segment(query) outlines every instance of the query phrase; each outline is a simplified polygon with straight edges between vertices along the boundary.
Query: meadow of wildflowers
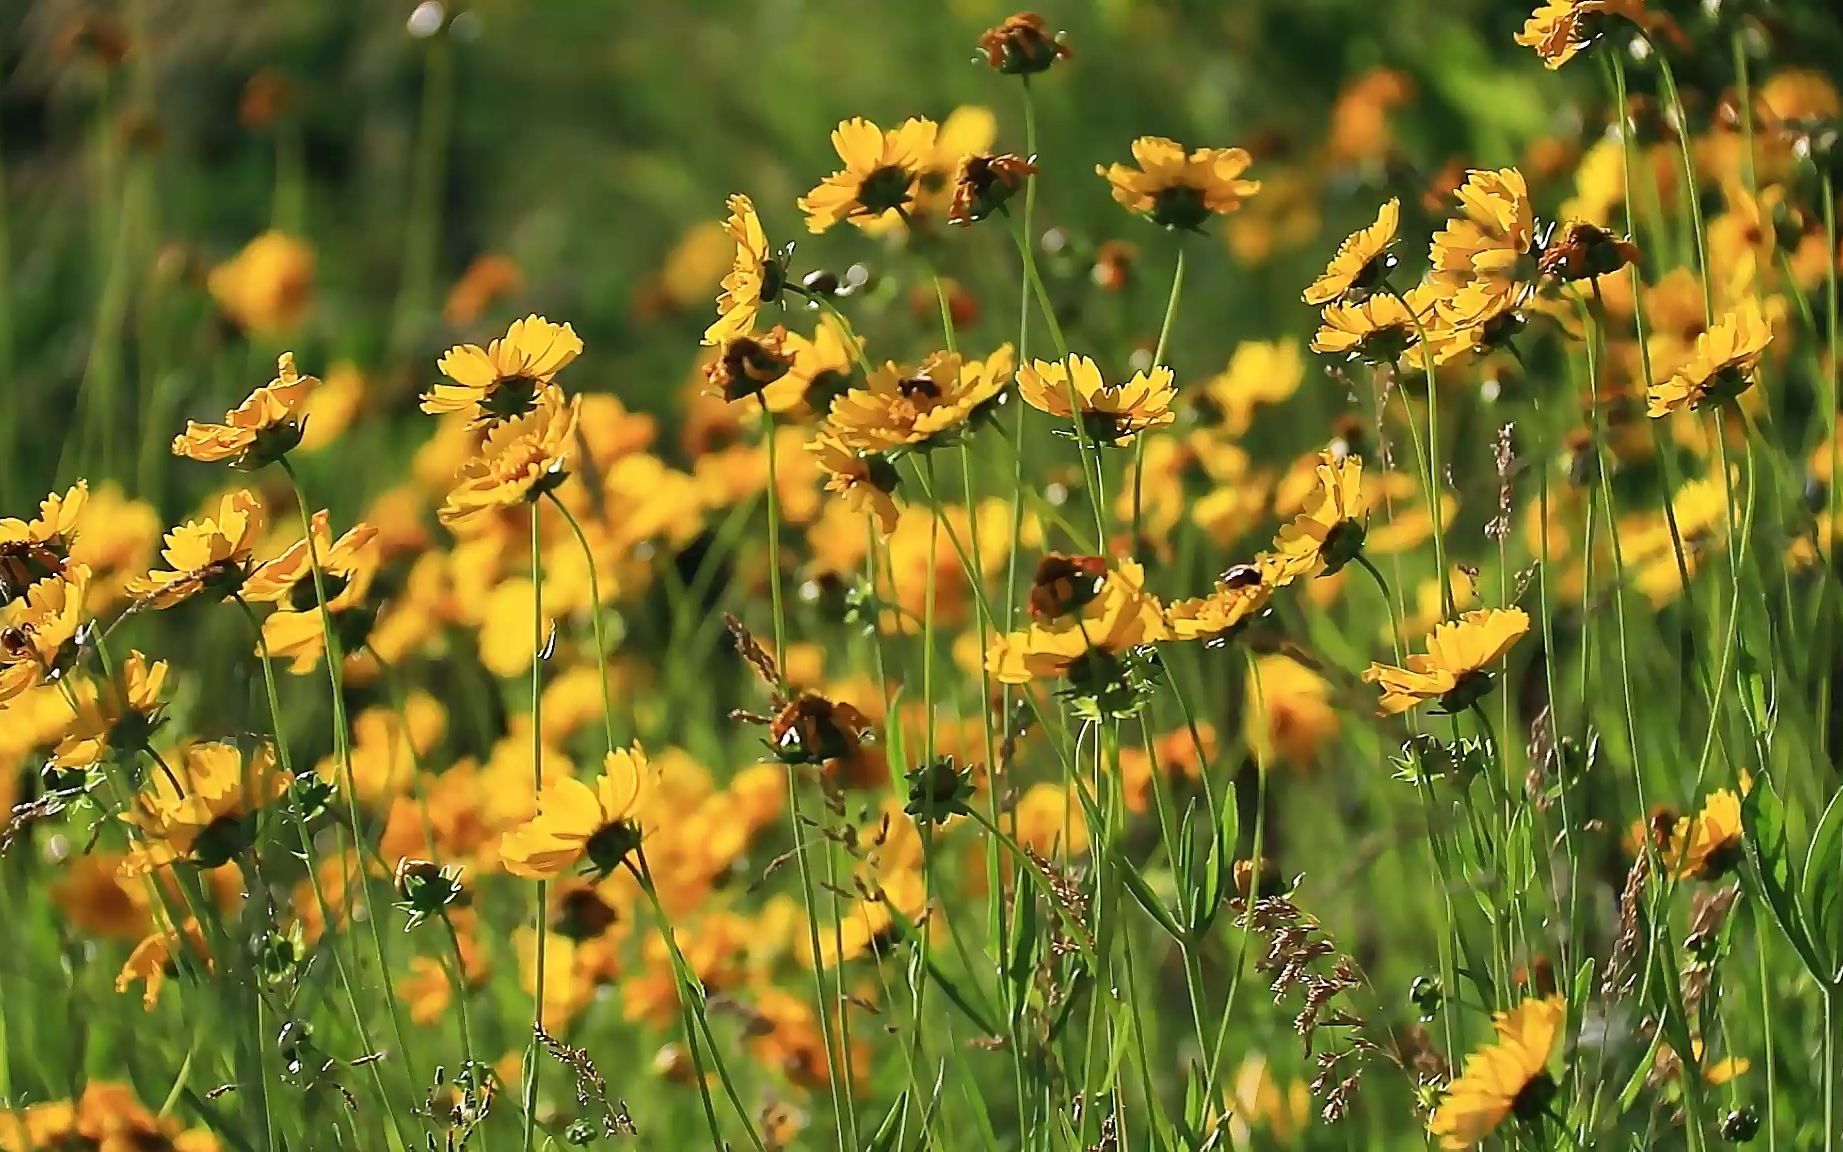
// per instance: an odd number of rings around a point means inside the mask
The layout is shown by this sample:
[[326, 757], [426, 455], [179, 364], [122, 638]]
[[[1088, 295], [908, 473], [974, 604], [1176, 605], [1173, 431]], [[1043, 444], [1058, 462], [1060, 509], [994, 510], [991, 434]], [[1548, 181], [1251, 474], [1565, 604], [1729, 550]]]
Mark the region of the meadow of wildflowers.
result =
[[1843, 1146], [1842, 580], [1838, 579], [1843, 13], [1827, 0], [1405, 0], [1399, 4], [1099, 0], [1020, 13], [975, 0], [877, 10], [840, 0], [656, 5], [31, 0], [0, 17], [0, 1066], [0, 1150], [442, 1152], [607, 1147], [779, 1150], [1823, 1149]]

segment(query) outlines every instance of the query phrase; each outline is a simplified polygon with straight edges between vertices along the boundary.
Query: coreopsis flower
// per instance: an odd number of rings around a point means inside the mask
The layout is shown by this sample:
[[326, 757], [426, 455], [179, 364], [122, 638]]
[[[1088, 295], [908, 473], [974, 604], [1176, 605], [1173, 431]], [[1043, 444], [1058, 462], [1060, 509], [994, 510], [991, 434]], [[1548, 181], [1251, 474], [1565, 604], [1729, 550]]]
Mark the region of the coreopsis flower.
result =
[[930, 356], [913, 372], [892, 362], [873, 372], [863, 387], [853, 388], [832, 401], [826, 428], [841, 444], [856, 451], [888, 453], [903, 450], [920, 450], [949, 441], [974, 418], [999, 401], [1013, 374], [1013, 351], [1008, 342], [982, 361], [943, 351]]
[[845, 220], [861, 227], [888, 217], [897, 219], [914, 198], [924, 168], [934, 149], [938, 127], [928, 119], [911, 118], [887, 132], [864, 118], [854, 118], [841, 122], [830, 137], [843, 166], [798, 200], [810, 232], [818, 234]]
[[824, 476], [825, 490], [839, 497], [854, 512], [874, 516], [880, 533], [885, 536], [895, 530], [899, 510], [893, 498], [900, 478], [895, 467], [882, 454], [857, 452], [845, 447], [833, 434], [822, 432], [805, 446]]
[[293, 673], [304, 674], [315, 668], [325, 645], [325, 630], [314, 573], [316, 563], [327, 598], [325, 611], [331, 614], [348, 651], [363, 643], [363, 632], [348, 636], [343, 625], [355, 611], [368, 620], [362, 611], [381, 560], [376, 528], [366, 523], [357, 524], [336, 540], [331, 537], [327, 512], [319, 511], [312, 518], [312, 543], [303, 538], [252, 572], [241, 590], [245, 601], [274, 603], [280, 607], [262, 622], [262, 650], [271, 656], [291, 658]]
[[1009, 16], [997, 26], [987, 29], [979, 38], [978, 45], [990, 67], [1002, 73], [1014, 75], [1028, 75], [1048, 70], [1059, 60], [1069, 58], [1072, 54], [1062, 33], [1050, 34], [1047, 23], [1038, 13], [1027, 11]]
[[1102, 557], [1066, 557], [1050, 554], [1040, 562], [1030, 595], [1031, 621], [1027, 628], [998, 637], [988, 655], [987, 668], [999, 682], [1017, 684], [1066, 676], [1078, 681], [1135, 647], [1165, 639], [1167, 632], [1159, 601], [1144, 589], [1143, 568], [1133, 560], [1121, 559], [1111, 565]]
[[223, 496], [215, 516], [186, 522], [165, 535], [161, 556], [169, 568], [153, 571], [128, 583], [127, 590], [139, 606], [158, 609], [171, 607], [201, 592], [211, 591], [227, 598], [238, 591], [252, 567], [252, 550], [263, 525], [258, 497], [245, 489]]
[[529, 820], [504, 834], [499, 847], [502, 863], [512, 875], [528, 878], [556, 878], [581, 865], [584, 871], [601, 878], [619, 869], [640, 846], [642, 831], [639, 820], [656, 780], [656, 773], [637, 744], [631, 748], [611, 751], [605, 755], [602, 771], [592, 786], [570, 776], [562, 776], [546, 785], [537, 798], [537, 811]]
[[277, 377], [268, 385], [255, 389], [239, 406], [227, 413], [224, 424], [212, 424], [189, 421], [185, 431], [171, 442], [173, 455], [203, 462], [229, 461], [233, 468], [252, 470], [277, 461], [301, 442], [305, 404], [320, 380], [297, 372], [293, 352], [284, 352], [278, 359]]
[[1516, 43], [1533, 49], [1550, 70], [1558, 69], [1602, 35], [1610, 18], [1619, 16], [1638, 23], [1644, 16], [1644, 0], [1543, 0], [1527, 20], [1523, 28], [1515, 37]]
[[994, 155], [982, 152], [962, 157], [955, 170], [951, 205], [948, 215], [950, 223], [967, 226], [1003, 209], [1012, 197], [1038, 169], [1036, 165], [1012, 154]]
[[493, 426], [477, 454], [462, 465], [455, 482], [437, 516], [449, 528], [465, 527], [502, 509], [533, 501], [562, 484], [568, 475], [566, 468], [573, 442], [581, 397], [565, 400], [559, 390], [546, 388], [531, 411]]
[[39, 515], [30, 521], [12, 517], [0, 518], [0, 606], [23, 594], [36, 582], [62, 573], [76, 538], [76, 528], [89, 494], [88, 481], [79, 481], [65, 492], [48, 494], [41, 502]]
[[1374, 222], [1346, 237], [1341, 243], [1325, 270], [1302, 294], [1303, 303], [1322, 305], [1338, 301], [1357, 302], [1369, 296], [1381, 283], [1396, 262], [1390, 251], [1399, 227], [1400, 203], [1398, 199], [1390, 199], [1381, 206]]
[[1537, 268], [1544, 277], [1565, 282], [1596, 278], [1610, 274], [1638, 261], [1640, 254], [1636, 245], [1597, 225], [1583, 221], [1569, 221], [1542, 246]]
[[263, 806], [285, 794], [293, 778], [276, 765], [273, 747], [264, 742], [246, 756], [235, 744], [220, 742], [190, 744], [170, 769], [151, 771], [131, 810], [120, 818], [139, 829], [122, 869], [124, 876], [140, 875], [182, 860], [210, 870], [233, 860], [253, 844]]
[[782, 349], [792, 360], [787, 372], [761, 393], [770, 412], [803, 420], [815, 412], [825, 412], [833, 400], [850, 386], [860, 341], [842, 331], [839, 324], [828, 316], [821, 319], [810, 339], [796, 332], [787, 332]]
[[1431, 320], [1434, 306], [1432, 289], [1425, 285], [1419, 285], [1402, 295], [1374, 293], [1359, 302], [1335, 302], [1326, 306], [1322, 313], [1321, 324], [1311, 343], [1312, 350], [1324, 354], [1344, 354], [1347, 358], [1373, 364], [1393, 364], [1414, 347]]
[[1110, 183], [1114, 199], [1132, 212], [1149, 217], [1155, 224], [1177, 230], [1197, 230], [1213, 215], [1233, 212], [1261, 189], [1261, 182], [1242, 178], [1253, 158], [1242, 148], [1201, 148], [1187, 153], [1182, 145], [1167, 138], [1148, 136], [1135, 139], [1131, 150], [1139, 168], [1117, 163], [1095, 168]]
[[1679, 818], [1669, 830], [1668, 844], [1660, 847], [1660, 855], [1671, 876], [1680, 879], [1716, 880], [1732, 870], [1741, 859], [1743, 831], [1740, 796], [1732, 790], [1722, 789], [1710, 794], [1697, 814]]
[[1350, 453], [1339, 457], [1328, 450], [1321, 453], [1316, 471], [1321, 486], [1317, 504], [1282, 527], [1273, 543], [1273, 555], [1278, 557], [1287, 573], [1286, 579], [1312, 574], [1335, 575], [1360, 552], [1366, 535], [1366, 502], [1362, 489], [1362, 460]]
[[177, 961], [182, 953], [189, 952], [194, 961], [207, 970], [215, 969], [215, 964], [197, 917], [188, 917], [177, 934], [164, 924], [158, 926], [134, 947], [116, 978], [115, 989], [118, 994], [125, 993], [137, 981], [143, 984], [143, 1007], [150, 1012], [156, 1005], [161, 991], [170, 973], [178, 972]]
[[1079, 415], [1083, 436], [1096, 445], [1127, 446], [1142, 432], [1171, 425], [1176, 418], [1172, 406], [1176, 393], [1172, 370], [1162, 365], [1138, 372], [1126, 383], [1107, 384], [1092, 358], [1073, 354], [1065, 361], [1036, 361], [1018, 371], [1019, 396], [1034, 408], [1065, 420]]
[[1535, 229], [1533, 209], [1524, 177], [1515, 169], [1471, 170], [1456, 194], [1462, 215], [1449, 220], [1445, 228], [1434, 234], [1430, 248], [1431, 280], [1440, 290], [1438, 301], [1442, 311], [1460, 320], [1519, 306], [1533, 294]]
[[761, 394], [787, 374], [793, 366], [793, 358], [786, 348], [787, 329], [779, 325], [760, 336], [745, 334], [732, 336], [724, 341], [717, 356], [706, 366], [705, 375], [712, 393], [732, 402]]
[[758, 215], [749, 197], [738, 194], [729, 197], [727, 204], [730, 214], [724, 224], [724, 229], [736, 245], [730, 273], [724, 277], [716, 304], [718, 318], [705, 331], [702, 342], [707, 345], [722, 345], [733, 338], [752, 334], [758, 312], [765, 305], [775, 303], [786, 286], [786, 272], [782, 260], [772, 252]]
[[234, 258], [213, 268], [207, 278], [207, 289], [222, 312], [244, 330], [257, 333], [275, 333], [296, 327], [311, 301], [314, 280], [315, 260], [312, 249], [299, 239], [273, 229], [251, 240]]
[[815, 692], [803, 692], [782, 706], [769, 721], [769, 745], [777, 759], [788, 765], [820, 765], [832, 779], [851, 786], [870, 787], [888, 783], [887, 774], [879, 772], [881, 762], [868, 755], [865, 745], [875, 730], [867, 717], [849, 702], [836, 702]]
[[583, 343], [568, 323], [558, 325], [534, 314], [512, 323], [505, 336], [492, 341], [485, 349], [471, 343], [451, 347], [436, 364], [448, 381], [434, 384], [421, 398], [421, 410], [429, 414], [472, 413], [479, 424], [489, 424], [533, 413], [559, 372], [583, 352]]
[[1510, 1012], [1498, 1014], [1493, 1021], [1497, 1039], [1467, 1057], [1461, 1074], [1449, 1084], [1428, 1122], [1428, 1133], [1439, 1138], [1442, 1150], [1461, 1152], [1481, 1144], [1507, 1119], [1532, 1120], [1544, 1114], [1558, 1086], [1548, 1070], [1565, 1023], [1565, 1004], [1558, 995], [1526, 1000]]
[[1408, 656], [1405, 668], [1372, 663], [1361, 676], [1364, 681], [1382, 686], [1381, 714], [1398, 714], [1426, 702], [1437, 702], [1442, 712], [1455, 713], [1474, 705], [1494, 684], [1490, 668], [1529, 630], [1529, 615], [1519, 608], [1476, 610], [1436, 626], [1429, 638], [1427, 653]]
[[1329, 682], [1308, 666], [1290, 656], [1276, 653], [1257, 657], [1244, 692], [1244, 741], [1265, 758], [1277, 757], [1294, 768], [1312, 767], [1338, 734], [1341, 724]]
[[1755, 369], [1772, 336], [1772, 329], [1755, 300], [1749, 298], [1696, 339], [1692, 356], [1667, 379], [1651, 386], [1647, 393], [1647, 414], [1654, 419], [1684, 410], [1695, 410], [1735, 399], [1752, 386]]
[[163, 661], [148, 662], [140, 651], [131, 651], [109, 682], [101, 684], [87, 679], [72, 686], [73, 721], [52, 754], [52, 762], [60, 768], [77, 769], [116, 757], [130, 756], [145, 748], [159, 724], [168, 665]]
[[76, 657], [83, 630], [85, 596], [90, 573], [83, 565], [71, 564], [61, 576], [37, 582], [24, 596], [0, 609], [0, 704], [12, 700], [37, 685], [58, 679], [70, 668]]
[[1268, 579], [1270, 572], [1264, 564], [1237, 565], [1224, 573], [1208, 595], [1173, 602], [1166, 610], [1166, 622], [1173, 639], [1181, 641], [1201, 641], [1212, 647], [1227, 644], [1247, 626], [1267, 605], [1276, 586]]

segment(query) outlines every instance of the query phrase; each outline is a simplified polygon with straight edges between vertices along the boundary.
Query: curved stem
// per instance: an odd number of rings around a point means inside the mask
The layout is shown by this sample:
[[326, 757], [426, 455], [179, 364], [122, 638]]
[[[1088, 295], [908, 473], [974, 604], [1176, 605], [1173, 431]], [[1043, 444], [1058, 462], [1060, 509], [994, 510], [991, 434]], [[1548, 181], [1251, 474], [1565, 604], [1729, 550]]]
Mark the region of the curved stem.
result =
[[[546, 986], [548, 919], [548, 882], [540, 878], [537, 883], [536, 906], [534, 918], [535, 944], [534, 993], [532, 1032], [526, 1051], [528, 1066], [525, 1070], [523, 1145], [524, 1152], [532, 1152], [535, 1142], [540, 1075], [542, 1056], [538, 1036], [544, 1029], [544, 1005]], [[543, 650], [546, 643], [542, 595], [542, 572], [538, 506], [534, 501], [529, 508], [530, 575], [533, 587], [533, 653], [531, 687], [531, 716], [534, 804], [543, 790], [542, 687]]]
[[579, 545], [587, 568], [591, 600], [591, 617], [598, 670], [600, 676], [602, 705], [608, 751], [613, 752], [616, 746], [615, 727], [607, 660], [607, 650], [603, 632], [602, 605], [596, 561], [585, 533], [576, 517], [552, 490], [546, 494], [571, 529]]

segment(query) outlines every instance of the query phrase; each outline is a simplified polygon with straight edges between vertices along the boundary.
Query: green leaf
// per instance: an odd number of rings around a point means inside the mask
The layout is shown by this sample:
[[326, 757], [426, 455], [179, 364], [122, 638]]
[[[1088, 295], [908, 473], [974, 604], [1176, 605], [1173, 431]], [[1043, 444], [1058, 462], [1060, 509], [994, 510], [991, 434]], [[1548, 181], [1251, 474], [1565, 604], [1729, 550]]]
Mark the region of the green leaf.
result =
[[1183, 942], [1185, 938], [1184, 930], [1149, 883], [1123, 852], [1111, 852], [1115, 867], [1138, 904], [1153, 919], [1176, 941]]
[[1814, 975], [1819, 977], [1823, 966], [1816, 955], [1792, 894], [1792, 872], [1787, 850], [1784, 808], [1769, 778], [1763, 775], [1757, 778], [1742, 803], [1742, 821], [1746, 853], [1751, 865], [1750, 874], [1758, 893], [1786, 937]]
[[1813, 836], [1804, 865], [1800, 912], [1805, 930], [1819, 951], [1827, 952], [1829, 971], [1825, 975], [1834, 986], [1843, 976], [1843, 916], [1843, 789], [1834, 794]]
[[1028, 1006], [1032, 979], [1035, 971], [1037, 947], [1039, 942], [1037, 904], [1029, 887], [1018, 883], [1014, 896], [1008, 956], [1010, 965], [1004, 983], [1005, 1006], [1015, 1034]]
[[901, 1133], [901, 1122], [908, 1103], [908, 1091], [905, 1089], [894, 1102], [876, 1132], [864, 1147], [863, 1152], [888, 1152], [895, 1147]]

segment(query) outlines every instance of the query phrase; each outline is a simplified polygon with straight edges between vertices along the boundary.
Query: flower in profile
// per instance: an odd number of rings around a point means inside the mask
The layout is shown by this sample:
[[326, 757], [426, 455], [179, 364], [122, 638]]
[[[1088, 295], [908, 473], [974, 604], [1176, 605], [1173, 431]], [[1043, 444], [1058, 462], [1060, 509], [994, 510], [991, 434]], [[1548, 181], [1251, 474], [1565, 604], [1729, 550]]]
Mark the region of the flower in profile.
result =
[[1382, 205], [1374, 222], [1346, 237], [1341, 243], [1325, 270], [1302, 294], [1303, 302], [1313, 305], [1323, 305], [1338, 301], [1356, 302], [1366, 298], [1378, 287], [1396, 261], [1389, 250], [1395, 239], [1399, 225], [1400, 201], [1391, 198]]
[[1120, 675], [1119, 659], [1137, 647], [1164, 639], [1167, 635], [1161, 605], [1144, 587], [1143, 568], [1134, 560], [1122, 559], [1110, 565], [1104, 557], [1066, 557], [1052, 554], [1041, 561], [1030, 593], [1031, 621], [1027, 628], [999, 637], [988, 655], [987, 668], [1001, 683], [1018, 684], [1067, 676], [1075, 689], [1103, 694]]
[[1266, 606], [1276, 585], [1270, 578], [1278, 574], [1265, 562], [1235, 566], [1222, 574], [1208, 595], [1174, 602], [1167, 607], [1166, 618], [1172, 639], [1183, 641], [1201, 641], [1212, 647], [1220, 647], [1232, 641]]
[[703, 344], [722, 345], [733, 338], [753, 333], [757, 314], [763, 305], [775, 303], [786, 286], [786, 273], [781, 259], [771, 252], [765, 232], [750, 198], [739, 194], [729, 197], [727, 204], [730, 214], [724, 224], [725, 233], [735, 242], [735, 252], [730, 273], [724, 277], [716, 304], [718, 318], [704, 331]]
[[308, 539], [299, 540], [252, 572], [241, 590], [246, 601], [278, 604], [279, 609], [262, 621], [262, 644], [268, 655], [292, 659], [292, 672], [302, 675], [314, 669], [325, 646], [325, 629], [313, 569], [317, 563], [327, 600], [326, 611], [332, 615], [346, 651], [362, 645], [371, 617], [363, 610], [381, 559], [375, 527], [360, 522], [336, 540], [331, 537], [327, 512], [319, 511], [312, 519], [311, 548]]
[[820, 765], [837, 782], [865, 787], [888, 783], [887, 773], [872, 773], [873, 762], [865, 755], [864, 743], [874, 730], [869, 720], [851, 703], [834, 701], [815, 692], [803, 692], [780, 708], [769, 721], [769, 744], [776, 759], [787, 765]]
[[843, 166], [797, 201], [811, 233], [821, 233], [846, 220], [860, 227], [901, 213], [914, 198], [921, 175], [934, 150], [937, 127], [932, 121], [913, 117], [887, 132], [864, 118], [854, 118], [841, 122], [830, 137]]
[[90, 574], [86, 567], [72, 563], [61, 576], [35, 583], [24, 596], [0, 609], [0, 704], [13, 699], [35, 686], [60, 678], [75, 661], [83, 627], [85, 597]]
[[88, 481], [79, 481], [65, 492], [49, 494], [41, 501], [39, 515], [30, 521], [12, 517], [0, 518], [0, 605], [10, 602], [40, 580], [60, 575], [63, 571], [76, 538], [76, 526], [88, 499]]
[[1012, 197], [1038, 169], [1036, 165], [1012, 154], [994, 155], [982, 152], [963, 156], [955, 170], [951, 205], [948, 216], [950, 223], [967, 226], [1003, 209]]
[[448, 381], [437, 383], [421, 398], [421, 411], [432, 414], [471, 412], [482, 425], [533, 413], [554, 377], [582, 353], [583, 343], [568, 323], [558, 325], [534, 314], [512, 323], [505, 336], [492, 341], [485, 349], [471, 343], [451, 347], [436, 364]]
[[1028, 75], [1045, 71], [1073, 54], [1062, 33], [1050, 34], [1047, 23], [1038, 13], [1027, 11], [1009, 16], [997, 26], [987, 29], [979, 38], [978, 45], [990, 67], [1002, 73], [1014, 75]]
[[1312, 350], [1324, 354], [1343, 354], [1349, 359], [1372, 364], [1393, 364], [1418, 343], [1420, 334], [1430, 322], [1433, 309], [1433, 290], [1420, 284], [1402, 295], [1375, 293], [1358, 302], [1334, 302], [1324, 307], [1320, 326], [1311, 343]]
[[1650, 387], [1647, 394], [1647, 414], [1654, 419], [1684, 410], [1695, 410], [1736, 399], [1751, 386], [1761, 355], [1772, 339], [1772, 329], [1756, 301], [1749, 298], [1735, 311], [1723, 316], [1707, 331], [1698, 336], [1691, 356], [1671, 377]]
[[207, 276], [207, 289], [221, 311], [246, 332], [275, 333], [296, 327], [311, 301], [314, 282], [315, 260], [312, 249], [299, 239], [273, 229], [251, 240], [234, 258], [213, 268]]
[[189, 421], [185, 432], [173, 439], [172, 454], [201, 462], [229, 461], [232, 467], [249, 471], [277, 461], [301, 442], [305, 404], [320, 382], [316, 377], [300, 375], [291, 352], [283, 352], [278, 361], [277, 377], [268, 385], [256, 388], [238, 407], [227, 413], [224, 424], [211, 424]]
[[1565, 1004], [1558, 995], [1546, 998], [1525, 1000], [1511, 1011], [1494, 1017], [1496, 1040], [1466, 1057], [1461, 1075], [1450, 1083], [1429, 1120], [1428, 1133], [1439, 1138], [1442, 1150], [1461, 1152], [1481, 1144], [1510, 1116], [1525, 1121], [1537, 1119], [1546, 1111], [1557, 1087], [1548, 1069], [1565, 1024]]
[[1349, 453], [1340, 457], [1327, 450], [1322, 452], [1316, 471], [1321, 486], [1317, 504], [1282, 527], [1274, 541], [1273, 550], [1286, 574], [1281, 584], [1301, 575], [1334, 575], [1359, 554], [1366, 535], [1366, 503], [1362, 489], [1362, 459]]
[[185, 748], [175, 769], [151, 771], [132, 808], [120, 818], [140, 830], [121, 868], [124, 876], [141, 875], [182, 860], [210, 870], [235, 859], [255, 842], [262, 806], [285, 794], [293, 778], [276, 766], [273, 747], [262, 743], [246, 756], [234, 743], [198, 743]]
[[1558, 281], [1569, 282], [1606, 276], [1638, 261], [1641, 256], [1636, 245], [1595, 224], [1583, 221], [1570, 221], [1546, 241], [1538, 259], [1538, 269], [1543, 276]]
[[1107, 384], [1092, 358], [1072, 354], [1066, 361], [1048, 362], [1039, 360], [1022, 368], [1018, 374], [1019, 394], [1026, 403], [1053, 416], [1070, 419], [1078, 414], [1084, 437], [1096, 445], [1127, 446], [1142, 432], [1171, 425], [1176, 418], [1172, 408], [1176, 393], [1172, 370], [1162, 365], [1137, 373], [1124, 384]]
[[1559, 69], [1583, 49], [1603, 35], [1609, 18], [1622, 17], [1635, 22], [1642, 21], [1644, 14], [1644, 0], [1544, 0], [1528, 18], [1523, 28], [1515, 37], [1516, 43], [1533, 49], [1550, 70]]
[[[134, 947], [116, 978], [115, 989], [118, 994], [126, 993], [136, 981], [143, 983], [143, 1009], [152, 1011], [170, 974], [178, 971], [178, 961], [182, 953], [189, 953], [191, 959], [207, 970], [216, 968], [200, 924], [195, 917], [187, 917], [179, 934], [164, 925], [158, 926]], [[104, 1147], [100, 1143], [92, 1144], [86, 1141], [77, 1147]], [[214, 1142], [199, 1147], [215, 1149], [218, 1145]], [[174, 1144], [168, 1146], [179, 1149], [191, 1146]], [[130, 1143], [122, 1146], [133, 1148], [136, 1144]], [[119, 1114], [118, 1119], [111, 1127], [119, 1126]], [[158, 1147], [154, 1143], [141, 1146]]]
[[1721, 789], [1710, 794], [1697, 814], [1678, 819], [1670, 830], [1667, 846], [1660, 844], [1660, 855], [1671, 876], [1680, 879], [1716, 880], [1728, 873], [1740, 862], [1742, 851], [1741, 799], [1733, 790]]
[[705, 374], [711, 392], [731, 402], [759, 395], [786, 375], [793, 367], [793, 358], [786, 348], [787, 331], [779, 325], [762, 335], [738, 334], [724, 341], [718, 354], [706, 367]]
[[1155, 224], [1177, 230], [1197, 230], [1213, 215], [1233, 212], [1260, 190], [1261, 182], [1242, 178], [1253, 158], [1242, 148], [1203, 148], [1187, 153], [1181, 144], [1167, 138], [1148, 136], [1135, 139], [1131, 150], [1139, 168], [1117, 163], [1095, 169], [1110, 182], [1114, 199], [1132, 212], [1149, 217]]
[[887, 453], [899, 450], [920, 450], [947, 442], [977, 416], [1000, 401], [1013, 373], [1013, 351], [1008, 342], [984, 359], [968, 359], [953, 353], [937, 352], [912, 371], [892, 362], [873, 372], [864, 386], [852, 389], [832, 401], [826, 428], [843, 446], [861, 452]]
[[437, 516], [450, 529], [466, 526], [499, 510], [535, 500], [562, 484], [568, 475], [565, 467], [573, 444], [580, 397], [565, 400], [559, 391], [547, 388], [532, 411], [495, 425], [476, 455], [461, 466], [454, 484]]
[[1361, 676], [1364, 681], [1382, 686], [1380, 712], [1386, 715], [1402, 713], [1422, 703], [1437, 702], [1442, 712], [1455, 713], [1470, 707], [1492, 688], [1493, 677], [1489, 670], [1529, 628], [1529, 617], [1522, 609], [1478, 609], [1436, 626], [1429, 639], [1427, 654], [1409, 655], [1405, 668], [1372, 663]]
[[823, 431], [805, 446], [824, 476], [825, 490], [839, 497], [853, 512], [874, 517], [880, 534], [886, 536], [895, 530], [899, 510], [893, 498], [900, 478], [895, 467], [884, 455], [854, 451], [844, 446], [833, 434]]
[[1431, 279], [1441, 289], [1439, 299], [1442, 311], [1461, 319], [1518, 307], [1533, 294], [1535, 227], [1533, 208], [1524, 176], [1514, 168], [1470, 171], [1456, 194], [1462, 215], [1449, 220], [1445, 228], [1434, 234], [1430, 248]]
[[163, 661], [148, 662], [139, 650], [130, 652], [110, 681], [100, 685], [94, 680], [83, 680], [72, 686], [73, 720], [52, 754], [52, 762], [62, 769], [82, 768], [116, 757], [128, 757], [145, 748], [159, 724], [168, 665]]
[[258, 497], [244, 489], [223, 496], [215, 516], [186, 522], [165, 535], [161, 556], [168, 569], [156, 570], [129, 582], [127, 592], [142, 607], [161, 609], [171, 607], [207, 589], [227, 598], [238, 591], [250, 570], [253, 548], [263, 523]]
[[567, 775], [547, 784], [537, 797], [537, 810], [530, 820], [503, 834], [499, 851], [507, 872], [525, 878], [555, 878], [579, 866], [587, 873], [603, 878], [621, 867], [640, 846], [642, 831], [639, 820], [657, 776], [639, 745], [606, 754], [601, 773], [592, 786]]

